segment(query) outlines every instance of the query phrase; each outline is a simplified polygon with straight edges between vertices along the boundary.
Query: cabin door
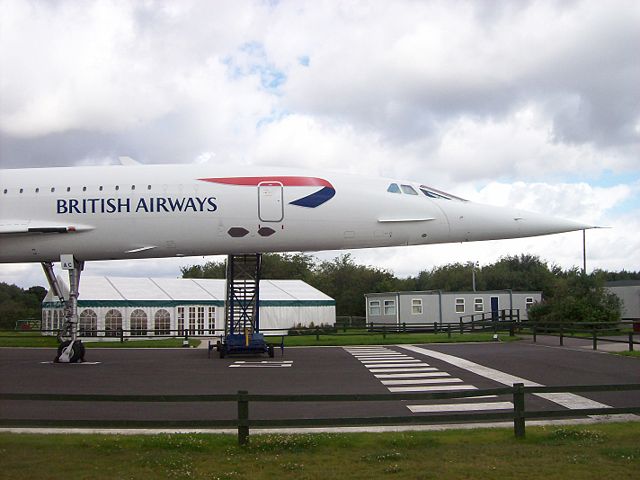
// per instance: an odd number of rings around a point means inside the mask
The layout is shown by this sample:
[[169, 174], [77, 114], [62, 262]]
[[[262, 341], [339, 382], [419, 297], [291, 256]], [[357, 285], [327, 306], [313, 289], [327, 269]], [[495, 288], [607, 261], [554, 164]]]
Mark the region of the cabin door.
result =
[[278, 222], [282, 221], [284, 216], [283, 201], [283, 185], [279, 182], [263, 182], [258, 185], [258, 196], [259, 200], [258, 207], [258, 215], [260, 220], [266, 222]]
[[499, 319], [499, 297], [491, 297], [491, 305], [492, 319], [495, 321]]

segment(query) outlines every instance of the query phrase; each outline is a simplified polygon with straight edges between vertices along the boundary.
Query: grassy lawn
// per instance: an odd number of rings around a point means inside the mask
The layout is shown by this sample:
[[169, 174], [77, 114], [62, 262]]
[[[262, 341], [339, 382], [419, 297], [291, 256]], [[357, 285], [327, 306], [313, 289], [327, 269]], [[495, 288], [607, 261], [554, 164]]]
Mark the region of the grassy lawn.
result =
[[[493, 333], [466, 333], [461, 335], [453, 332], [450, 339], [446, 333], [435, 334], [429, 333], [412, 333], [408, 334], [396, 333], [387, 333], [385, 339], [381, 333], [372, 334], [366, 333], [363, 329], [362, 333], [356, 334], [350, 333], [322, 334], [317, 341], [315, 335], [285, 336], [284, 341], [285, 346], [322, 346], [365, 345], [406, 344], [437, 343], [482, 342], [493, 341]], [[519, 340], [519, 337], [509, 337], [508, 333], [499, 333], [499, 341], [510, 341]], [[280, 343], [281, 337], [271, 337], [266, 340], [273, 343]]]
[[[0, 334], [0, 347], [40, 347], [55, 348], [59, 345], [56, 336], [43, 336], [38, 332], [9, 332], [5, 331]], [[182, 347], [183, 338], [162, 338], [160, 339], [152, 339], [136, 340], [130, 339], [122, 343], [118, 341], [100, 342], [94, 342], [87, 340], [83, 340], [83, 344], [88, 348], [167, 348]], [[189, 339], [190, 346], [196, 347], [200, 344], [200, 340]]]
[[[632, 351], [616, 352], [619, 355], [633, 357], [640, 357], [640, 351], [636, 350]], [[638, 348], [637, 345], [636, 348]]]
[[516, 440], [511, 429], [496, 429], [366, 434], [253, 435], [249, 447], [238, 447], [235, 436], [196, 434], [139, 436], [0, 434], [0, 470], [5, 478], [18, 479], [184, 479], [234, 480], [287, 479], [425, 479], [443, 480], [467, 478], [482, 479], [593, 479], [614, 478], [619, 480], [636, 478], [640, 464], [640, 423], [633, 422], [622, 424], [604, 424], [575, 427], [529, 427], [526, 439]]

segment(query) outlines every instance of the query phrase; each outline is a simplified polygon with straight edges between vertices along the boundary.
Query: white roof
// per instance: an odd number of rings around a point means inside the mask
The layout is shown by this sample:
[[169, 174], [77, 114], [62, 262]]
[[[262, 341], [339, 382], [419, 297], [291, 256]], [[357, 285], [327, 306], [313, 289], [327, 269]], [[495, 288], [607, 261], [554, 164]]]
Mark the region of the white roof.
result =
[[[226, 279], [190, 279], [117, 277], [81, 276], [79, 300], [90, 301], [224, 301], [226, 294]], [[260, 300], [265, 301], [333, 301], [333, 299], [310, 285], [300, 280], [260, 280]], [[57, 300], [50, 291], [44, 301], [49, 302]]]

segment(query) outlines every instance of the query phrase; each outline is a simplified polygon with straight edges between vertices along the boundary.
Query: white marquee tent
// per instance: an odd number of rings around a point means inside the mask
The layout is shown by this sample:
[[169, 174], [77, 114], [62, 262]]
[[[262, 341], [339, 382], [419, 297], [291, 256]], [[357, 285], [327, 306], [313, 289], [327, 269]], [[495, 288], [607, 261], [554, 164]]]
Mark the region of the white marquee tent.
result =
[[[108, 277], [92, 277], [82, 277], [78, 302], [79, 326], [82, 336], [120, 336], [120, 330], [124, 331], [124, 335], [154, 336], [177, 335], [187, 330], [190, 335], [221, 336], [224, 332], [224, 310], [226, 282], [222, 279], [187, 279]], [[285, 332], [268, 332], [269, 328], [285, 330], [298, 325], [305, 326], [335, 323], [335, 300], [300, 280], [261, 280], [260, 285], [260, 328], [266, 335]], [[63, 318], [61, 304], [50, 290], [43, 302], [43, 330], [58, 330]]]

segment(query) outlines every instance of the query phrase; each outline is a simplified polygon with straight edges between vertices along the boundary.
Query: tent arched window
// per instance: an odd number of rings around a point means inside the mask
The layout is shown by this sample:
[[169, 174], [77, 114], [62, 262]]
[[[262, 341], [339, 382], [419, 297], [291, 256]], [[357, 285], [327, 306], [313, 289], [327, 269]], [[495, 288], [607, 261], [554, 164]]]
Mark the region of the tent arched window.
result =
[[144, 311], [140, 309], [136, 309], [131, 313], [130, 320], [130, 328], [132, 336], [147, 336], [147, 315]]
[[170, 335], [170, 319], [171, 321], [170, 313], [164, 309], [160, 309], [155, 313], [154, 320], [154, 325], [155, 335]]
[[110, 337], [119, 337], [122, 330], [122, 322], [123, 318], [121, 312], [116, 309], [110, 309], [105, 315], [105, 336]]
[[95, 311], [91, 309], [85, 309], [80, 313], [79, 318], [79, 332], [80, 336], [89, 337], [93, 337], [97, 336], [97, 315]]

